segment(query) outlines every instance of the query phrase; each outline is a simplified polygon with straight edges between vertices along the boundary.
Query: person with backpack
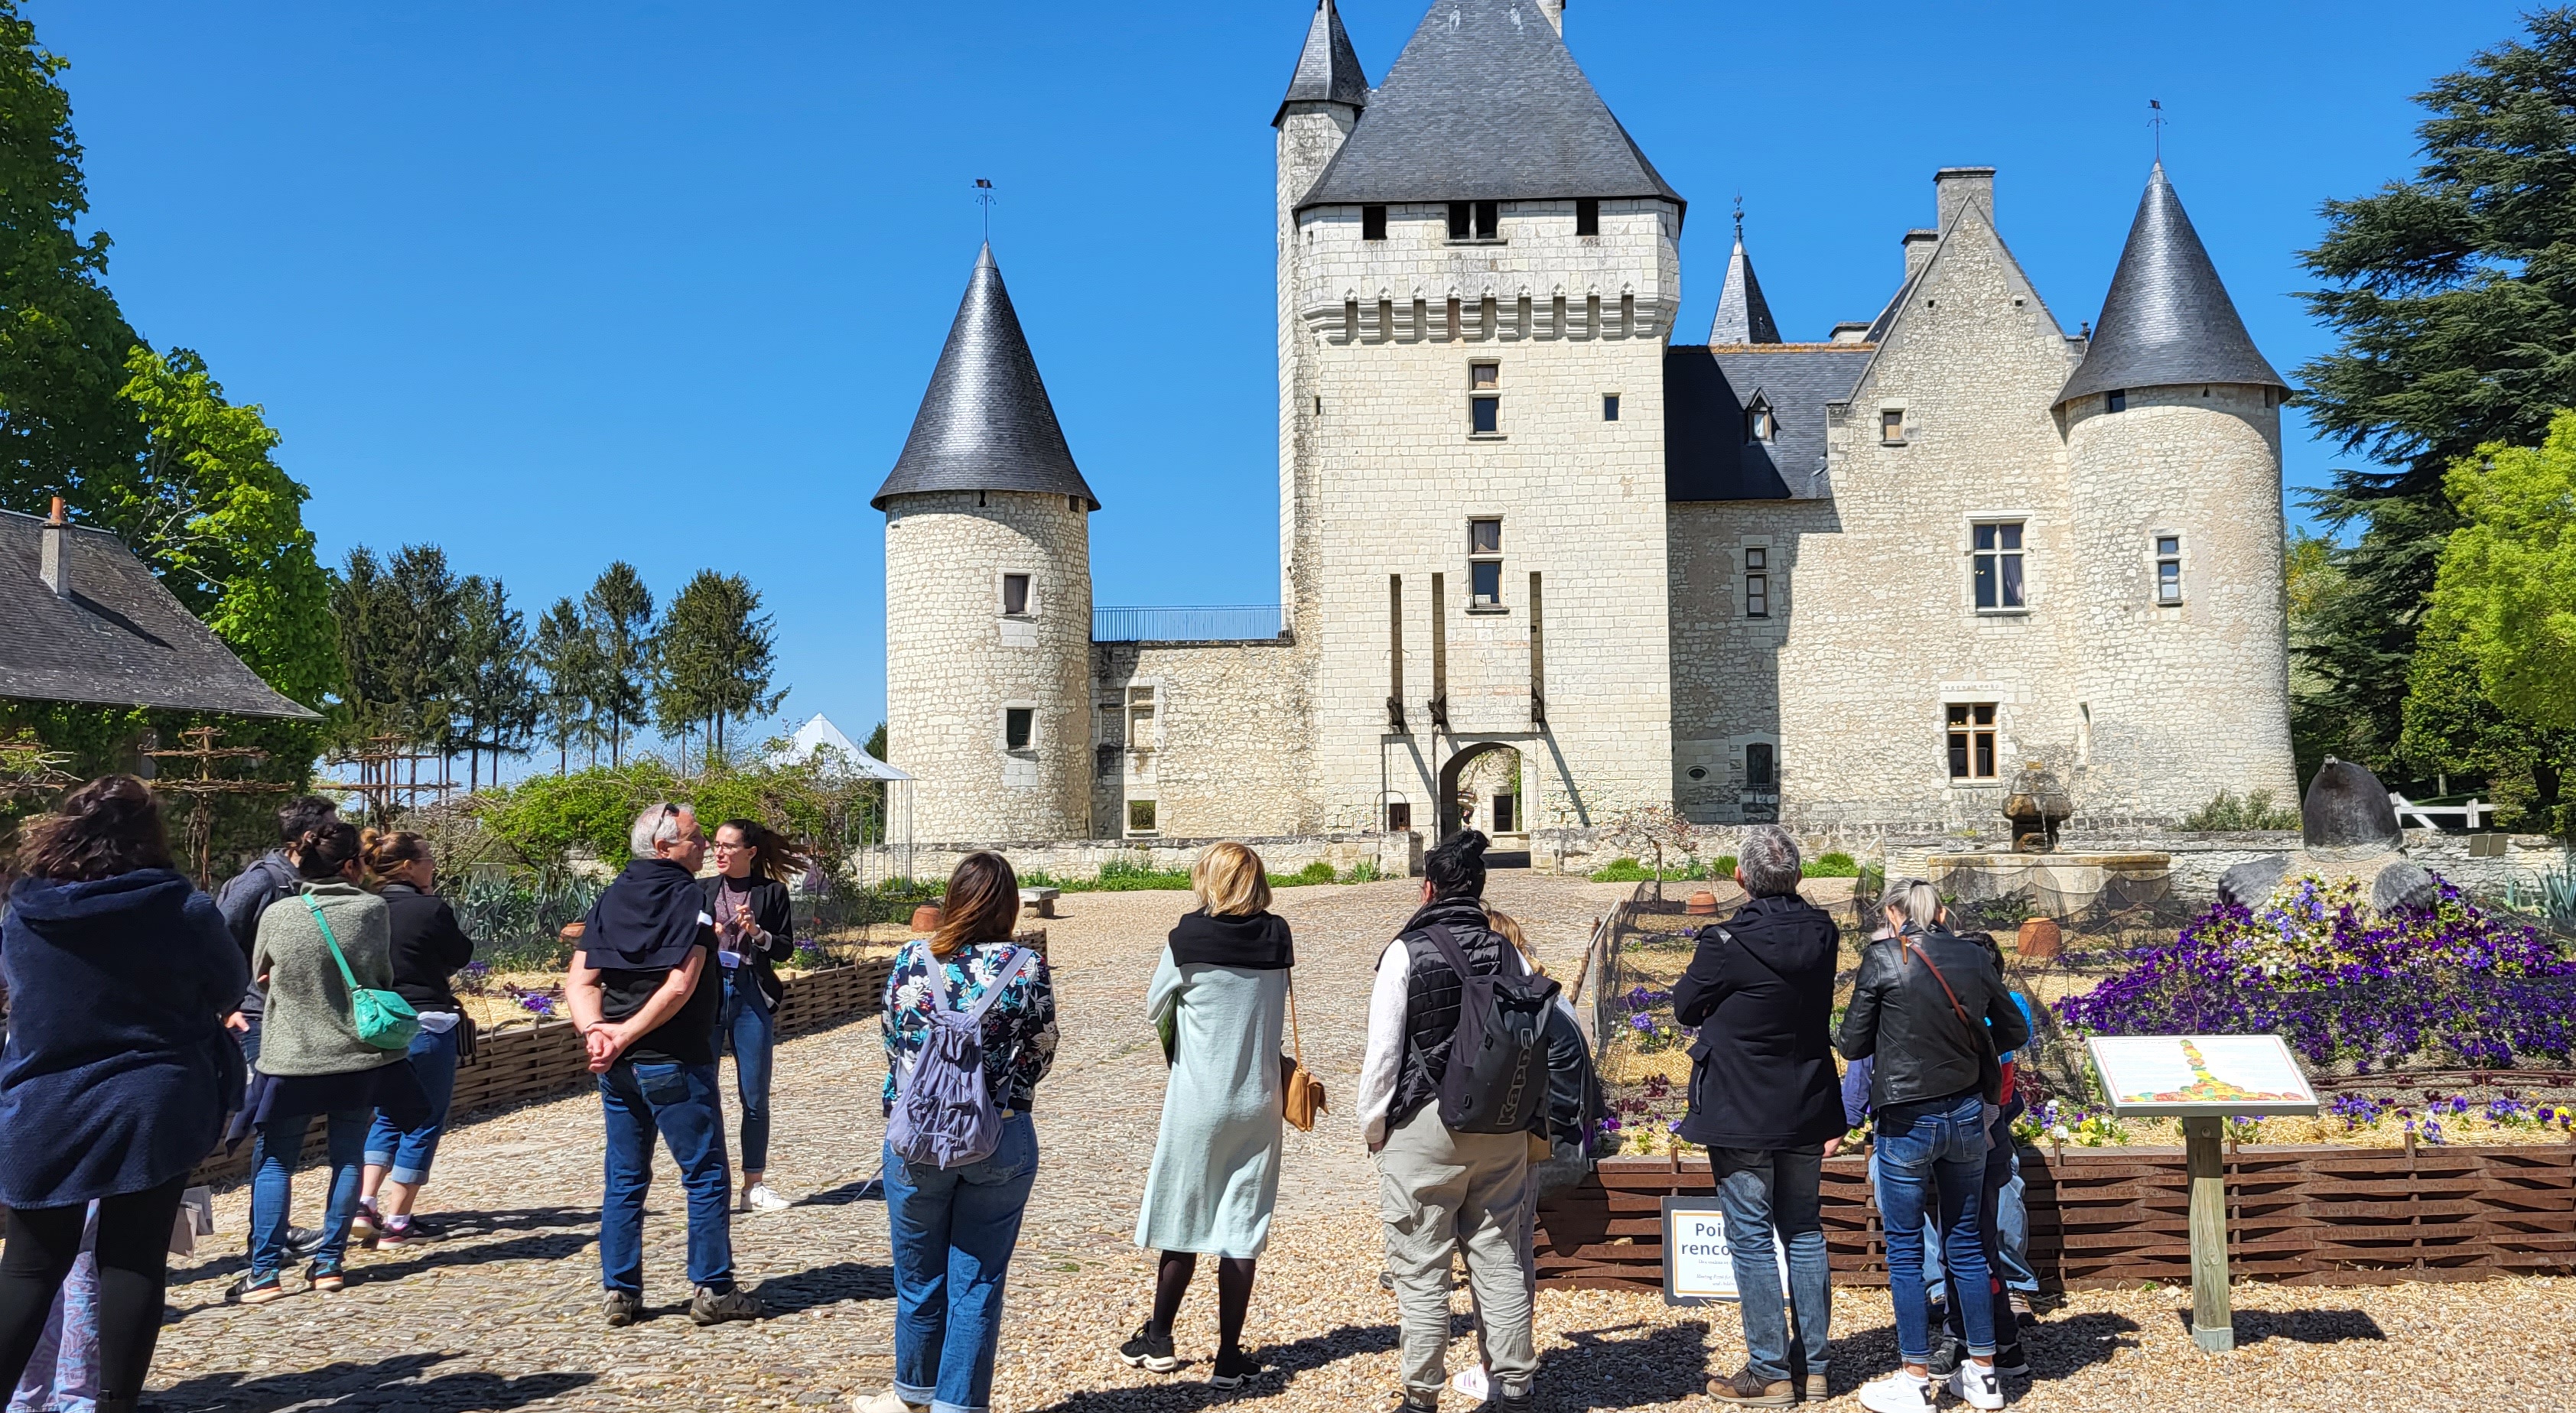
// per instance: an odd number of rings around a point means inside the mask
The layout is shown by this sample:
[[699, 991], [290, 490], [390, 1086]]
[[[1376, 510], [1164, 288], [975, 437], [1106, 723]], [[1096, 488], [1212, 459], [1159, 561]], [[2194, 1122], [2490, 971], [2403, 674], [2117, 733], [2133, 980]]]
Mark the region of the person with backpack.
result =
[[1935, 1407], [1931, 1339], [1923, 1290], [1923, 1225], [1927, 1211], [1936, 1217], [1968, 1356], [1943, 1382], [1949, 1391], [1980, 1410], [2005, 1406], [1996, 1364], [1997, 1325], [1979, 1222], [1993, 1115], [2000, 1103], [2003, 1078], [1999, 1054], [2025, 1045], [2029, 1033], [1986, 949], [1949, 931], [1938, 891], [1922, 880], [1892, 880], [1880, 901], [1891, 935], [1867, 945], [1837, 1044], [1849, 1060], [1874, 1059], [1870, 1098], [1875, 1119], [1876, 1197], [1882, 1216], [1901, 1368], [1861, 1388], [1861, 1403], [1875, 1413], [1921, 1413]]
[[[1682, 1138], [1708, 1147], [1738, 1290], [1747, 1361], [1735, 1374], [1708, 1382], [1708, 1392], [1720, 1405], [1769, 1407], [1826, 1398], [1832, 1292], [1820, 1206], [1821, 1165], [1848, 1130], [1832, 1054], [1831, 1017], [1838, 966], [1839, 929], [1830, 917], [1798, 894], [1803, 872], [1796, 844], [1782, 828], [1765, 825], [1745, 832], [1734, 877], [1748, 900], [1730, 919], [1699, 930], [1692, 962], [1674, 986], [1675, 1022], [1697, 1030]], [[1774, 1250], [1774, 1230], [1785, 1240], [1790, 1289], [1785, 1312]]]
[[888, 1391], [851, 1400], [860, 1413], [980, 1413], [989, 1405], [1008, 1267], [1039, 1162], [1031, 1106], [1056, 1054], [1058, 1035], [1051, 979], [1043, 954], [1012, 942], [1020, 905], [1016, 874], [1000, 854], [976, 851], [952, 870], [934, 935], [905, 942], [895, 958], [880, 1017], [888, 1070], [883, 1092], [887, 1123], [883, 1168], [896, 1293], [894, 1382]]
[[[338, 822], [337, 805], [319, 796], [305, 796], [277, 810], [280, 844], [223, 883], [216, 897], [217, 906], [248, 967], [260, 920], [269, 905], [298, 893], [301, 881], [296, 858], [314, 834]], [[263, 993], [254, 980], [241, 999], [234, 1030], [247, 1064], [257, 1060], [265, 1002]]]
[[1125, 1363], [1162, 1373], [1178, 1369], [1172, 1325], [1203, 1252], [1218, 1258], [1219, 1347], [1208, 1381], [1219, 1389], [1235, 1388], [1260, 1370], [1240, 1347], [1259, 1254], [1265, 1249], [1277, 1191], [1283, 1131], [1283, 1089], [1279, 1059], [1287, 1039], [1286, 1011], [1294, 956], [1289, 924], [1269, 911], [1270, 890], [1262, 860], [1245, 845], [1229, 841], [1209, 846], [1194, 863], [1191, 882], [1200, 904], [1174, 927], [1147, 991], [1147, 1014], [1164, 1036], [1169, 1075], [1154, 1153], [1138, 1218], [1136, 1244], [1160, 1254], [1151, 1316], [1118, 1351]]
[[602, 1314], [611, 1327], [628, 1327], [642, 1315], [643, 1223], [657, 1136], [679, 1170], [687, 1196], [687, 1276], [693, 1288], [689, 1317], [701, 1326], [763, 1317], [763, 1303], [736, 1281], [730, 1231], [730, 1183], [720, 1102], [715, 1031], [721, 983], [715, 976], [717, 935], [695, 875], [707, 845], [692, 809], [666, 801], [647, 808], [630, 826], [630, 864], [596, 901], [582, 924], [582, 949], [567, 972], [565, 996], [597, 1081], [605, 1117], [605, 1175], [601, 1218]]
[[1547, 1026], [1558, 986], [1530, 969], [1491, 925], [1482, 906], [1487, 836], [1464, 829], [1442, 841], [1427, 857], [1421, 905], [1380, 957], [1370, 1006], [1367, 1047], [1359, 1088], [1359, 1118], [1380, 1172], [1387, 1262], [1402, 1313], [1401, 1369], [1403, 1409], [1430, 1413], [1446, 1382], [1452, 1254], [1463, 1254], [1481, 1321], [1485, 1361], [1501, 1410], [1530, 1409], [1537, 1361], [1532, 1335], [1527, 1212], [1532, 1124], [1544, 1115], [1549, 1102]]

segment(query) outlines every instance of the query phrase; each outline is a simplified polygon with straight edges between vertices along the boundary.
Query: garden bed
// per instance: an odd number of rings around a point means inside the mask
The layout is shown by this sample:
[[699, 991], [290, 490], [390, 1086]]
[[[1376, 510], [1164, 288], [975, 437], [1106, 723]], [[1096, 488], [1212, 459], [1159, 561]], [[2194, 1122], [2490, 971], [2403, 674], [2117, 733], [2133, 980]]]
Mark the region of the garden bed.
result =
[[[2370, 1149], [2315, 1145], [2231, 1145], [2225, 1159], [2231, 1269], [2238, 1277], [2298, 1284], [2342, 1285], [2576, 1272], [2576, 1144]], [[2068, 1289], [2191, 1282], [2187, 1176], [2180, 1148], [2024, 1148], [2020, 1154], [2030, 1220], [2030, 1258], [2045, 1285]], [[1663, 1280], [1660, 1207], [1665, 1195], [1714, 1196], [1707, 1158], [1607, 1158], [1583, 1185], [1541, 1204], [1535, 1252], [1539, 1284], [1554, 1287], [1660, 1289]], [[1822, 1194], [1829, 1259], [1837, 1284], [1884, 1287], [1887, 1276], [1882, 1226], [1868, 1187], [1866, 1158], [1852, 1154], [1826, 1161]]]

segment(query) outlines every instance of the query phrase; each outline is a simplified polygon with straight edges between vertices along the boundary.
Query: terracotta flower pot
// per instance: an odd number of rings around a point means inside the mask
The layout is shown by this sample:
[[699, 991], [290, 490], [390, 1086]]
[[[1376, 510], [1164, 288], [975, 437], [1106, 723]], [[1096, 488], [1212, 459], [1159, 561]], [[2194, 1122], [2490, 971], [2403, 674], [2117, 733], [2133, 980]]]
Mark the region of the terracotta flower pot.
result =
[[1711, 890], [1703, 888], [1691, 894], [1686, 904], [1686, 914], [1697, 916], [1715, 916], [1719, 910], [1717, 899]]
[[916, 907], [912, 915], [911, 928], [915, 933], [926, 934], [936, 930], [942, 922], [942, 910], [938, 905], [925, 904]]
[[2061, 928], [2053, 919], [2044, 916], [2027, 919], [2020, 925], [2016, 945], [2017, 954], [2026, 960], [2043, 961], [2059, 956], [2062, 940]]

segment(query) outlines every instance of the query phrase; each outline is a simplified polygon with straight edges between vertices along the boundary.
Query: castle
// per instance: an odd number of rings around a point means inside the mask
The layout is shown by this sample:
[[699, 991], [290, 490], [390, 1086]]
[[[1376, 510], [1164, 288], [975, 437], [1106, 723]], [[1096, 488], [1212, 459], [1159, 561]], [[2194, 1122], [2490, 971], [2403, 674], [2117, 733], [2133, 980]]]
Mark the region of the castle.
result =
[[1991, 820], [2024, 760], [2047, 760], [2095, 821], [2172, 822], [2226, 788], [2293, 797], [2283, 591], [2279, 376], [2255, 348], [2159, 164], [2090, 337], [2062, 327], [2002, 240], [1993, 168], [1937, 171], [1929, 227], [1906, 231], [1886, 306], [1811, 343], [1782, 340], [1738, 230], [1705, 344], [1675, 342], [1684, 204], [1594, 90], [1563, 41], [1563, 0], [1436, 0], [1380, 87], [1370, 87], [1331, 1], [1321, 0], [1276, 116], [1281, 614], [1276, 637], [1145, 640], [1094, 631], [1086, 519], [1100, 508], [1067, 446], [989, 249], [979, 259], [908, 442], [872, 504], [886, 512], [888, 757], [914, 775], [913, 836], [943, 843], [1129, 838], [1596, 828], [1626, 809], [1668, 803], [1698, 822], [1935, 829]]

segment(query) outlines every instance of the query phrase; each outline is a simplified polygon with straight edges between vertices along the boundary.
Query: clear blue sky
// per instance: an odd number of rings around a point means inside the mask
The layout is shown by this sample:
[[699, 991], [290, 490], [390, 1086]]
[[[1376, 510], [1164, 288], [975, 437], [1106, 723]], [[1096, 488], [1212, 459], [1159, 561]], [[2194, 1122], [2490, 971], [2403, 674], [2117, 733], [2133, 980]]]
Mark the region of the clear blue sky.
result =
[[[995, 181], [994, 244], [1078, 460], [1106, 507], [1091, 523], [1099, 604], [1258, 604], [1277, 598], [1272, 114], [1312, 11], [1311, 0], [1096, 3], [344, 3], [340, 0], [27, 0], [43, 42], [66, 56], [97, 222], [115, 238], [110, 283], [148, 339], [202, 350], [233, 398], [265, 405], [329, 562], [355, 544], [440, 543], [461, 571], [501, 576], [529, 617], [624, 556], [664, 595], [702, 566], [748, 575], [776, 613], [789, 718], [822, 710], [860, 736], [882, 715], [882, 518], [865, 504], [900, 448], [976, 251], [975, 177]], [[1895, 286], [1902, 230], [1930, 223], [1935, 166], [1998, 165], [2001, 228], [2062, 323], [2095, 316], [2149, 164], [2146, 100], [2163, 100], [2167, 167], [2261, 347], [2285, 373], [2325, 346], [2294, 298], [2321, 199], [2359, 194], [2414, 168], [2415, 91], [2520, 28], [2510, 3], [2004, 5], [1573, 0], [1567, 38], [1603, 96], [1692, 207], [1685, 238], [1685, 336], [1707, 325], [1739, 191], [1758, 271], [1788, 338], [1875, 313]], [[1372, 81], [1382, 80], [1427, 0], [1350, 0], [1343, 13]], [[2293, 487], [2323, 481], [2335, 458], [2293, 421], [2286, 458]]]

